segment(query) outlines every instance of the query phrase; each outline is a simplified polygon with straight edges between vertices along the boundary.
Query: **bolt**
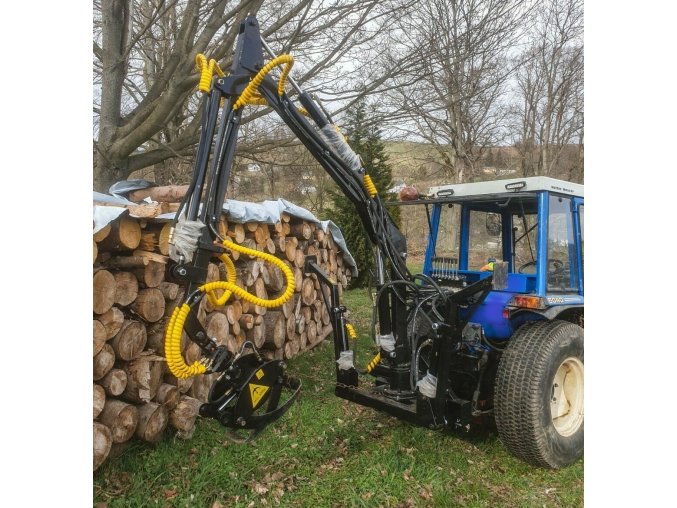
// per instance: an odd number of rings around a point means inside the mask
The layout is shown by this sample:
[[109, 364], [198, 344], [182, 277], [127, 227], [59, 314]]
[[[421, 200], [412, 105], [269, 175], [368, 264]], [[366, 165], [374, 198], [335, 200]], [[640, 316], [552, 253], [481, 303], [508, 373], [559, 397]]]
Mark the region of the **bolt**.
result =
[[217, 79], [217, 83], [220, 85], [223, 85], [224, 81], [223, 79], [219, 79], [218, 81]]
[[243, 417], [239, 417], [236, 421], [236, 424], [241, 425], [239, 426], [243, 427], [246, 425], [246, 421]]
[[187, 274], [187, 270], [184, 268], [179, 268], [177, 271], [178, 274], [182, 276], [185, 276]]

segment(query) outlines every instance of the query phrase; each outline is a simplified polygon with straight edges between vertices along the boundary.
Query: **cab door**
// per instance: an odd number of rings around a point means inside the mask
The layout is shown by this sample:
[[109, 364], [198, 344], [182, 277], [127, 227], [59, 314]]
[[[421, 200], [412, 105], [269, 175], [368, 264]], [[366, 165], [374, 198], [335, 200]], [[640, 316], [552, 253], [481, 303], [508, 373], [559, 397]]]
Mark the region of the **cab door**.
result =
[[579, 239], [580, 237], [577, 224], [578, 208], [575, 203], [575, 198], [550, 192], [548, 202], [547, 258], [547, 266], [546, 273], [548, 294], [554, 293], [565, 294], [578, 294], [582, 292], [580, 245]]

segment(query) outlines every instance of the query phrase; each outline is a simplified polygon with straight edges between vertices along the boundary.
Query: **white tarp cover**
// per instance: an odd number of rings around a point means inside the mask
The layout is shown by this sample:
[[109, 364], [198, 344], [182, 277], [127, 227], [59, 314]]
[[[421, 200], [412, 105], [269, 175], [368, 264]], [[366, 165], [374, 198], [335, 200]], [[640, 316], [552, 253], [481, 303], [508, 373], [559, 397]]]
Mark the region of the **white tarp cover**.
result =
[[[343, 253], [345, 262], [350, 266], [353, 277], [358, 275], [357, 267], [354, 259], [348, 250], [345, 240], [339, 228], [331, 221], [320, 221], [309, 211], [284, 199], [273, 200], [267, 200], [261, 203], [253, 203], [229, 199], [224, 202], [223, 209], [227, 215], [229, 221], [242, 223], [249, 222], [260, 222], [270, 224], [274, 224], [280, 221], [281, 214], [285, 212], [293, 216], [319, 225], [326, 232], [330, 233]], [[103, 205], [94, 205], [94, 234], [127, 210], [123, 207], [111, 205], [108, 203], [118, 203], [122, 205], [133, 205], [136, 204], [120, 197], [94, 192], [94, 202], [107, 203]], [[175, 213], [168, 213], [157, 216], [154, 220], [173, 220]]]

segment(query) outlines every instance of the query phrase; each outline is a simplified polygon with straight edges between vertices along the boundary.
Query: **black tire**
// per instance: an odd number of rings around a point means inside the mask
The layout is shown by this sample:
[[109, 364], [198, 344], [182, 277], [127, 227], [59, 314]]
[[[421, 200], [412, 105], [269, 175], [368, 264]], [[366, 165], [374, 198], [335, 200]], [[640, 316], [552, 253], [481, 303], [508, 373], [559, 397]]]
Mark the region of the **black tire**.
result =
[[[519, 328], [510, 340], [498, 366], [495, 388], [495, 419], [500, 439], [513, 455], [533, 465], [556, 469], [570, 465], [582, 456], [584, 442], [582, 376], [584, 353], [583, 329], [575, 324], [564, 321], [554, 320], [528, 323]], [[551, 408], [552, 402], [557, 412], [555, 375], [566, 362], [566, 367], [559, 372], [573, 372], [569, 368], [572, 364], [580, 373], [574, 394], [566, 408], [580, 407], [580, 411], [572, 411], [568, 417], [569, 426], [561, 427], [561, 419], [557, 422], [565, 435], [561, 434], [555, 425]], [[564, 395], [564, 387], [560, 393]]]

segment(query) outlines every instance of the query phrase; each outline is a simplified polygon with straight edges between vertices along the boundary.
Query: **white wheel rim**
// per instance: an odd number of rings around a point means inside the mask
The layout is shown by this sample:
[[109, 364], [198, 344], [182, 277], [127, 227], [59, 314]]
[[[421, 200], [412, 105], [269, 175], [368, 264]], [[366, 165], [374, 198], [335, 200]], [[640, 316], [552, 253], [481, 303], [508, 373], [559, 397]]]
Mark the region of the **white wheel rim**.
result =
[[566, 437], [575, 433], [583, 423], [584, 415], [584, 367], [582, 361], [574, 357], [570, 357], [563, 361], [556, 372], [551, 391], [551, 413], [553, 425], [559, 434]]

